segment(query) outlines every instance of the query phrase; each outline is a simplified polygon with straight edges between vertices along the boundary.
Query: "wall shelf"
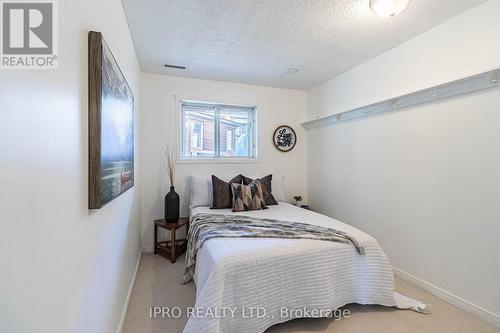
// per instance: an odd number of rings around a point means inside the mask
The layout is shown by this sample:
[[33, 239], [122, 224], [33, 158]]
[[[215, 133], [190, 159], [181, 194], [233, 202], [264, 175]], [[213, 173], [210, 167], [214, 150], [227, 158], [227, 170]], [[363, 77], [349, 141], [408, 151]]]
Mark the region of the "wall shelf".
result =
[[336, 123], [378, 115], [388, 112], [400, 111], [406, 108], [454, 97], [484, 90], [500, 87], [500, 68], [494, 70], [471, 76], [465, 78], [404, 95], [379, 102], [340, 113], [322, 117], [302, 123], [303, 126], [307, 129], [334, 124]]

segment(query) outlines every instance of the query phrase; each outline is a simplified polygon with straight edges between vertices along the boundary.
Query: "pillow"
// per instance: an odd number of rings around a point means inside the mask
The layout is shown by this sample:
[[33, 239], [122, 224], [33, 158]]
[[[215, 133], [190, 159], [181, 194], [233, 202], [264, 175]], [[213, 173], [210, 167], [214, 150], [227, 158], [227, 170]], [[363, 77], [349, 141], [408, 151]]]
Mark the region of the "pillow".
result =
[[[267, 176], [259, 179], [264, 197], [265, 203], [267, 205], [277, 205], [278, 203], [275, 199], [272, 193], [272, 174], [271, 174]], [[248, 185], [254, 180], [248, 177], [244, 176], [243, 177], [243, 184]]]
[[276, 201], [281, 202], [286, 202], [286, 199], [284, 185], [284, 176], [279, 176], [275, 175], [272, 180], [272, 194]]
[[212, 184], [209, 178], [203, 177], [191, 177], [190, 200], [190, 208], [193, 208], [201, 206], [211, 206], [213, 202], [213, 195]]
[[230, 183], [224, 181], [213, 175], [212, 176], [213, 200], [211, 209], [215, 209], [232, 208], [232, 196], [231, 183], [235, 183], [240, 184], [242, 183], [242, 175], [240, 174], [235, 177], [228, 182]]
[[233, 202], [233, 212], [249, 211], [254, 210], [261, 210], [266, 208], [261, 184], [258, 179], [247, 185], [232, 183], [231, 185]]

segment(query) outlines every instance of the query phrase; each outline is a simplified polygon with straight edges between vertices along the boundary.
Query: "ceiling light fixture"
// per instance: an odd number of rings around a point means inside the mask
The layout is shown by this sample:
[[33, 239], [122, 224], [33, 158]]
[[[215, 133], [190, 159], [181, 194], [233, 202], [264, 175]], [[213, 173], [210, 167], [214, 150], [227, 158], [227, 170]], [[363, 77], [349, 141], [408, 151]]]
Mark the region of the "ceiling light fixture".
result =
[[398, 15], [405, 10], [410, 1], [411, 0], [370, 0], [370, 8], [379, 16], [385, 18], [390, 18]]
[[286, 73], [289, 74], [293, 74], [298, 72], [300, 70], [296, 68], [288, 68]]

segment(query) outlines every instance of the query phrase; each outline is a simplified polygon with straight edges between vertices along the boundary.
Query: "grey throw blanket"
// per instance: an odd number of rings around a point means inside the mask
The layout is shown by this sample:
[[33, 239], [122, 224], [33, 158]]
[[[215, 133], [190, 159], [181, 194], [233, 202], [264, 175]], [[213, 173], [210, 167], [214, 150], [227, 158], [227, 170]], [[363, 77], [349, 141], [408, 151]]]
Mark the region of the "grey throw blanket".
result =
[[344, 232], [329, 228], [302, 223], [238, 215], [228, 215], [201, 213], [194, 216], [191, 221], [188, 236], [188, 241], [185, 265], [184, 282], [187, 283], [192, 279], [197, 252], [203, 245], [205, 241], [214, 238], [237, 238], [241, 237], [256, 238], [276, 238], [299, 239], [307, 239], [336, 242], [348, 243], [352, 243], [359, 254], [364, 255], [364, 250], [355, 239]]

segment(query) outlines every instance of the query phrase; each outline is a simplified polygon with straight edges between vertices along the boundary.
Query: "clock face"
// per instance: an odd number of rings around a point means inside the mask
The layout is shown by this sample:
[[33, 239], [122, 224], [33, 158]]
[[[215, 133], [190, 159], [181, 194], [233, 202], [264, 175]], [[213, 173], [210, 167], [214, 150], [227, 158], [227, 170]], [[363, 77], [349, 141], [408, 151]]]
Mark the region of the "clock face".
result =
[[296, 143], [296, 134], [294, 130], [290, 126], [282, 125], [277, 128], [274, 133], [273, 138], [275, 147], [281, 151], [285, 152], [289, 151], [293, 149]]

